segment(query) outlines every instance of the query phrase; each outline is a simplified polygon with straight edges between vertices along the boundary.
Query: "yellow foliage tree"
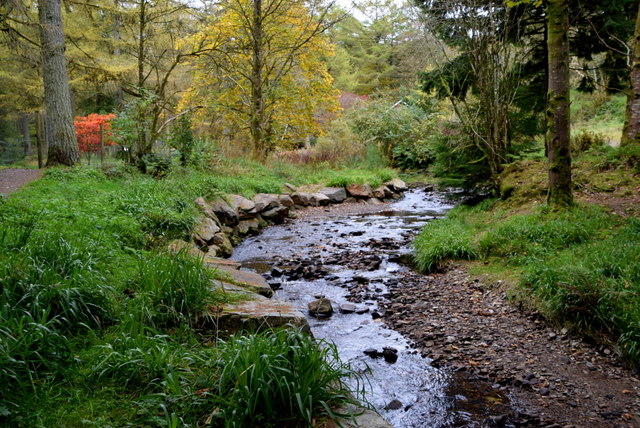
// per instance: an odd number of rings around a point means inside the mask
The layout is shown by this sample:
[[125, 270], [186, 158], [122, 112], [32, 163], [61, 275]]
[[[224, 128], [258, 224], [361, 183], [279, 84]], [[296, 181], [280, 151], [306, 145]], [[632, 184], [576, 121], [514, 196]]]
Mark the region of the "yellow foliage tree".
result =
[[204, 30], [188, 40], [192, 44], [194, 73], [193, 83], [183, 99], [183, 108], [195, 105], [204, 106], [198, 113], [202, 122], [206, 122], [223, 134], [238, 132], [251, 143], [250, 148], [255, 157], [262, 158], [277, 147], [287, 147], [300, 142], [309, 136], [321, 133], [320, 123], [323, 117], [340, 109], [336, 91], [323, 59], [332, 52], [332, 46], [323, 34], [329, 25], [326, 8], [298, 0], [226, 0]]

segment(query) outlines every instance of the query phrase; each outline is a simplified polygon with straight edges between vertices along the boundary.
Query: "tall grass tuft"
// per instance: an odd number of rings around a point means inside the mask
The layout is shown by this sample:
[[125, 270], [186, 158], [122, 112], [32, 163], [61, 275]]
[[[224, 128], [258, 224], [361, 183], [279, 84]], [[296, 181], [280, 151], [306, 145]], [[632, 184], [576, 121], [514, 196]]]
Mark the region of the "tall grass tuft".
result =
[[473, 260], [479, 257], [479, 253], [472, 243], [470, 236], [470, 229], [459, 216], [451, 216], [446, 218], [434, 220], [429, 223], [423, 228], [414, 241], [414, 255], [417, 266], [420, 271], [427, 273], [441, 269], [446, 261], [460, 259], [469, 260]]
[[155, 253], [142, 256], [139, 260], [136, 274], [131, 284], [136, 296], [131, 307], [136, 307], [147, 321], [157, 326], [164, 326], [171, 325], [181, 322], [191, 323], [205, 308], [212, 298], [210, 283], [212, 272], [204, 266], [202, 260], [191, 257], [187, 253], [183, 252], [178, 254], [160, 253]]
[[335, 409], [349, 403], [357, 404], [343, 380], [347, 377], [358, 377], [347, 364], [341, 362], [334, 344], [319, 342], [297, 330], [286, 329], [245, 336], [233, 336], [221, 346], [221, 372], [216, 388], [216, 394], [211, 397], [212, 403], [219, 411], [213, 413], [217, 418], [213, 425], [229, 427], [242, 427], [255, 426], [270, 427], [312, 425], [314, 420], [319, 417], [338, 418]]

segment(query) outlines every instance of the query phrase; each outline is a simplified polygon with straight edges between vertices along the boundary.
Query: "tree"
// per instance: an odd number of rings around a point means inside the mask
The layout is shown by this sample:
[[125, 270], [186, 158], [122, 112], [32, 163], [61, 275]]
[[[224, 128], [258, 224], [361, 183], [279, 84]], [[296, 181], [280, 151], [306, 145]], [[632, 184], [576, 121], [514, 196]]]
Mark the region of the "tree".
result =
[[552, 207], [561, 208], [573, 205], [571, 169], [569, 106], [570, 102], [569, 69], [569, 13], [567, 0], [548, 0], [546, 9], [547, 19], [547, 28], [548, 64], [549, 74], [546, 116], [547, 120], [546, 143], [549, 181], [548, 202]]
[[71, 166], [79, 161], [79, 152], [74, 129], [71, 96], [65, 56], [65, 43], [61, 15], [60, 0], [39, 0], [38, 9], [40, 28], [40, 39], [42, 54], [44, 89], [44, 99], [47, 121], [46, 130], [49, 146], [47, 164], [49, 166], [60, 164]]
[[338, 109], [337, 95], [332, 86], [332, 80], [321, 58], [331, 48], [323, 34], [329, 24], [327, 20], [327, 9], [313, 3], [304, 3], [299, 0], [227, 0], [206, 28], [192, 39], [194, 46], [194, 84], [183, 101], [183, 105], [202, 105], [206, 107], [200, 114], [210, 114], [224, 134], [235, 128], [249, 138], [253, 155], [262, 158], [279, 146], [302, 141], [311, 134], [320, 132], [319, 117], [323, 110], [334, 111]]
[[632, 40], [630, 52], [631, 59], [630, 64], [630, 86], [627, 92], [627, 104], [624, 124], [621, 145], [629, 145], [633, 144], [640, 145], [640, 11], [639, 9], [636, 19], [635, 31]]

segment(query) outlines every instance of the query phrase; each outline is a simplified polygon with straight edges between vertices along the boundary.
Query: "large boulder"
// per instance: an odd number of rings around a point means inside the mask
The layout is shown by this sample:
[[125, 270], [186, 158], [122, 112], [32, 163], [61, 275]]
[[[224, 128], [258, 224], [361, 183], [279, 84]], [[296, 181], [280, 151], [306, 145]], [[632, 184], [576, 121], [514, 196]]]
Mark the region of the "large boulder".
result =
[[199, 249], [195, 244], [186, 242], [186, 241], [176, 239], [172, 241], [168, 244], [168, 250], [174, 253], [186, 252], [186, 253], [196, 257], [204, 257], [204, 252]]
[[295, 204], [292, 198], [288, 195], [279, 195], [278, 199], [280, 204], [285, 207], [290, 207], [294, 205], [296, 205]]
[[312, 301], [308, 303], [308, 307], [310, 314], [316, 317], [328, 317], [333, 314], [333, 308], [330, 300], [326, 298], [321, 298]]
[[348, 186], [347, 185], [346, 190], [349, 195], [356, 198], [370, 198], [373, 196], [371, 188], [369, 184], [352, 184]]
[[303, 207], [312, 205], [311, 204], [311, 195], [310, 193], [302, 192], [295, 192], [290, 195], [293, 201], [296, 205], [303, 206]]
[[214, 245], [218, 247], [217, 256], [228, 257], [232, 255], [233, 249], [233, 245], [225, 233], [219, 232], [213, 238], [211, 242]]
[[227, 200], [228, 198], [229, 205], [237, 214], [240, 220], [244, 220], [249, 219], [255, 216], [255, 204], [253, 201], [246, 198], [240, 195], [228, 195]]
[[391, 197], [394, 193], [386, 185], [382, 185], [373, 190], [373, 196], [379, 199], [383, 199], [387, 197]]
[[220, 232], [220, 228], [211, 218], [207, 217], [202, 217], [198, 222], [195, 227], [194, 232], [194, 239], [204, 245], [211, 243], [216, 233]]
[[327, 187], [320, 190], [319, 193], [323, 194], [329, 198], [332, 203], [340, 203], [344, 201], [347, 197], [347, 193], [345, 189], [341, 187]]
[[395, 178], [385, 183], [385, 185], [395, 192], [403, 192], [409, 189], [406, 183], [402, 180], [398, 178]]
[[236, 228], [239, 235], [251, 235], [259, 233], [260, 229], [260, 220], [256, 217], [254, 218], [240, 221]]
[[195, 200], [195, 203], [199, 208], [204, 215], [212, 219], [218, 223], [219, 221], [216, 215], [213, 211], [210, 205], [201, 197], [200, 197]]
[[227, 202], [221, 199], [215, 201], [210, 203], [210, 207], [222, 224], [231, 227], [237, 225], [239, 220], [238, 215], [234, 209], [229, 206]]
[[314, 193], [310, 195], [310, 205], [313, 206], [324, 206], [329, 205], [331, 201], [330, 198], [322, 193]]
[[265, 219], [271, 221], [275, 223], [282, 223], [288, 216], [289, 212], [289, 208], [284, 206], [277, 206], [261, 213], [261, 216]]
[[254, 196], [253, 200], [255, 204], [255, 208], [256, 212], [260, 213], [271, 209], [280, 206], [282, 206], [279, 200], [279, 195], [275, 194], [271, 194], [259, 193]]

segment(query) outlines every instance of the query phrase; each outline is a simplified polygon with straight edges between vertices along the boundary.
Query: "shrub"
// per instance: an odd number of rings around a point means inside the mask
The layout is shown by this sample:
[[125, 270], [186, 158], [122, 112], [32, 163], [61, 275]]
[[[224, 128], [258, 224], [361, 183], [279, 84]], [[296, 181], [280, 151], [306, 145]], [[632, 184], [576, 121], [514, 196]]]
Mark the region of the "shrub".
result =
[[571, 151], [576, 154], [584, 152], [592, 148], [602, 146], [606, 144], [605, 138], [603, 134], [593, 131], [585, 131], [583, 130], [571, 139]]
[[221, 370], [215, 393], [211, 398], [212, 403], [219, 411], [212, 413], [217, 419], [213, 424], [234, 427], [261, 426], [265, 427], [311, 425], [316, 418], [326, 416], [336, 418], [335, 409], [349, 403], [358, 404], [342, 379], [347, 378], [359, 378], [348, 365], [340, 361], [335, 345], [319, 342], [297, 330], [286, 329], [245, 336], [234, 336], [220, 346]]

